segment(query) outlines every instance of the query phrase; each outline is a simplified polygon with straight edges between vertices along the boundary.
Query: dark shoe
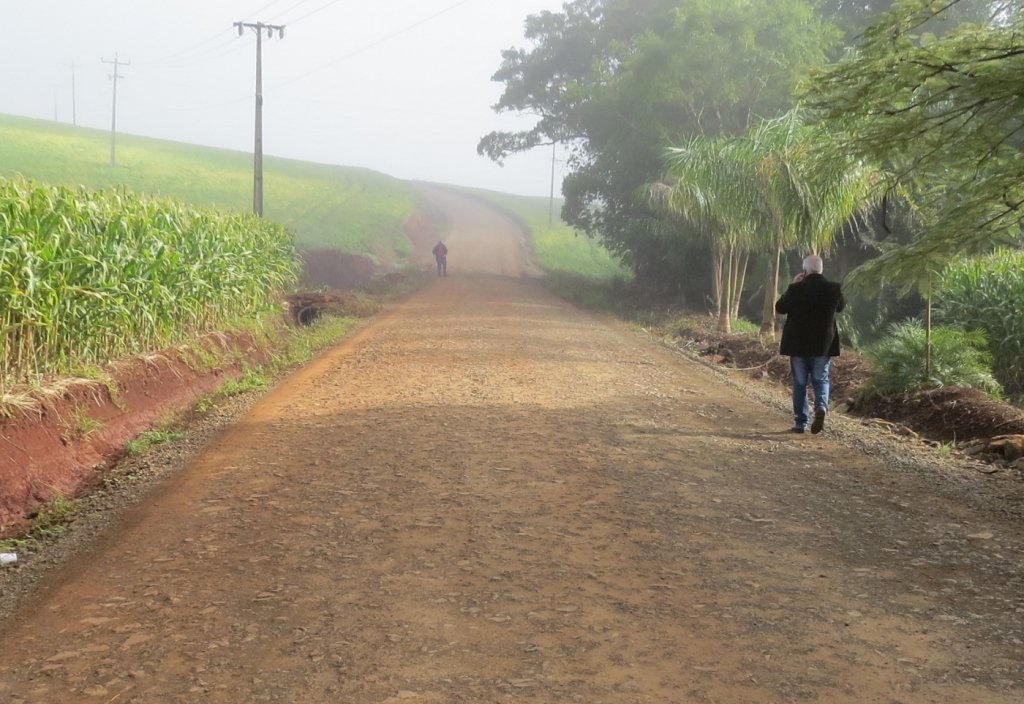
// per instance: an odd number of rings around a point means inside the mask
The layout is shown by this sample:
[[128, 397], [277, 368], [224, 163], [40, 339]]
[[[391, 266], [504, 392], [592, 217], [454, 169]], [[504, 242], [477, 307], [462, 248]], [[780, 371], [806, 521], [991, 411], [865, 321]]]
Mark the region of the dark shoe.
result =
[[805, 428], [802, 426], [793, 426], [790, 430], [789, 432], [794, 433], [801, 434], [805, 433]]
[[810, 429], [812, 434], [817, 434], [821, 432], [824, 426], [826, 415], [826, 409], [815, 409], [814, 418]]

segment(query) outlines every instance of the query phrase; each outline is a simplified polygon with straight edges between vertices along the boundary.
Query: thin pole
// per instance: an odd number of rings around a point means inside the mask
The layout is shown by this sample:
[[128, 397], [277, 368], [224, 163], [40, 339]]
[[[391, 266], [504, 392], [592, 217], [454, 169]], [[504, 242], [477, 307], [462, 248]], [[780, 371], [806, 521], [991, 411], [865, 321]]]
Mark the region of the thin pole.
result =
[[71, 85], [72, 89], [72, 111], [73, 125], [77, 126], [76, 103], [76, 88], [75, 65], [72, 61], [71, 67], [72, 75]]
[[262, 91], [262, 32], [256, 31], [256, 80], [254, 158], [254, 179], [253, 212], [262, 218], [264, 213], [263, 206], [263, 150], [262, 117], [263, 98]]
[[552, 153], [551, 172], [549, 206], [549, 225], [553, 225], [554, 200], [555, 180], [556, 158], [556, 154], [557, 142], [552, 142]]
[[263, 194], [263, 146], [262, 123], [263, 94], [262, 87], [262, 33], [266, 29], [268, 38], [272, 38], [276, 30], [283, 39], [284, 25], [271, 25], [260, 22], [254, 23], [234, 22], [240, 37], [246, 28], [252, 29], [256, 35], [256, 85], [255, 108], [254, 151], [253, 210], [254, 214], [260, 217], [264, 215]]
[[128, 66], [131, 62], [120, 62], [116, 52], [113, 61], [101, 59], [104, 63], [112, 64], [114, 68], [111, 77], [113, 81], [112, 116], [110, 159], [110, 166], [116, 166], [116, 121], [117, 99], [117, 83], [119, 78], [125, 78], [118, 73], [119, 66]]

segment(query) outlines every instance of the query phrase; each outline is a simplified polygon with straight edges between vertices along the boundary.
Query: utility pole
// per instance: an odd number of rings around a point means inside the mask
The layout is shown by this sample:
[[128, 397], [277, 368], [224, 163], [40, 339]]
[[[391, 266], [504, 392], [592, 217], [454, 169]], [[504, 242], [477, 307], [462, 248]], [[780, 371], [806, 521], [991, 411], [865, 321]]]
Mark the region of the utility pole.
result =
[[75, 74], [75, 65], [73, 61], [71, 64], [71, 76], [72, 98], [72, 111], [73, 125], [77, 126], [76, 105], [76, 97]]
[[263, 155], [262, 132], [262, 109], [263, 105], [262, 84], [262, 42], [263, 32], [266, 31], [268, 38], [272, 38], [275, 30], [278, 34], [279, 38], [283, 38], [285, 26], [267, 24], [260, 22], [255, 23], [235, 22], [234, 26], [238, 29], [238, 35], [242, 36], [246, 28], [253, 30], [257, 38], [256, 47], [256, 87], [255, 110], [254, 165], [253, 211], [259, 217], [263, 217]]
[[118, 73], [119, 66], [129, 66], [131, 62], [121, 62], [116, 52], [115, 57], [112, 61], [105, 59], [101, 59], [102, 63], [113, 64], [113, 74], [110, 76], [113, 82], [112, 124], [111, 132], [110, 166], [116, 166], [116, 120], [117, 98], [117, 82], [119, 78], [125, 78]]
[[550, 183], [549, 212], [549, 225], [553, 225], [554, 201], [555, 176], [556, 162], [556, 154], [557, 142], [553, 140], [552, 147], [551, 178]]

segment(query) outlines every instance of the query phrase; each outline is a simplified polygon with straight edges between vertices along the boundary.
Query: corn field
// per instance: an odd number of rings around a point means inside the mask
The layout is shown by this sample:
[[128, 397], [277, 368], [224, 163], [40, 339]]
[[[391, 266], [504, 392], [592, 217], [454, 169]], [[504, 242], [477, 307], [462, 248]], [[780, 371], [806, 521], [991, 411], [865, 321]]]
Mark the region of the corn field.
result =
[[178, 202], [149, 200], [121, 191], [89, 192], [84, 189], [38, 186], [22, 179], [0, 180], [0, 391], [14, 384], [125, 356], [158, 350], [267, 308], [296, 277], [297, 261], [291, 236], [283, 228], [248, 215], [203, 211]]
[[942, 321], [968, 330], [979, 329], [985, 332], [994, 361], [993, 371], [1010, 396], [1020, 397], [1024, 389], [1024, 251], [1005, 251], [987, 257], [968, 260], [952, 265], [943, 273], [935, 295], [938, 312]]

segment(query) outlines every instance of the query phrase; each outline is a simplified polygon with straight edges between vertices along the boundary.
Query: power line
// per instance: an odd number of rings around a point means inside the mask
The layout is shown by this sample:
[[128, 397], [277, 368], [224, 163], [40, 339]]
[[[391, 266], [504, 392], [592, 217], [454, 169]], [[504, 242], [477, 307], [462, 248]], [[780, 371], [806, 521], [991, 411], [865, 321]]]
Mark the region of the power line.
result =
[[271, 1], [258, 8], [258, 9], [250, 13], [250, 16], [257, 16], [265, 10], [280, 2], [280, 0], [271, 0]]
[[[293, 25], [314, 15], [332, 6], [341, 0], [331, 0], [330, 2], [297, 18], [290, 21], [289, 24]], [[301, 3], [290, 9], [294, 9], [299, 5], [303, 4], [306, 0], [301, 0]]]
[[[301, 80], [313, 74], [347, 60], [396, 38], [434, 20], [474, 0], [463, 0], [445, 8], [415, 23], [383, 37], [325, 64], [319, 66], [304, 73], [275, 85], [275, 87], [281, 87]], [[340, 0], [332, 0], [331, 4]]]
[[277, 13], [270, 18], [273, 21], [275, 21], [301, 6], [305, 4], [311, 0], [298, 0], [298, 2], [283, 10]]
[[[140, 65], [151, 65], [176, 63], [174, 60], [198, 50], [199, 55], [209, 51], [215, 51], [227, 43], [221, 40], [219, 45], [215, 47], [202, 48], [209, 44], [223, 39], [230, 40], [233, 36], [229, 30], [224, 29], [201, 40], [172, 53], [156, 59], [135, 62]], [[196, 57], [189, 57], [191, 59]]]

